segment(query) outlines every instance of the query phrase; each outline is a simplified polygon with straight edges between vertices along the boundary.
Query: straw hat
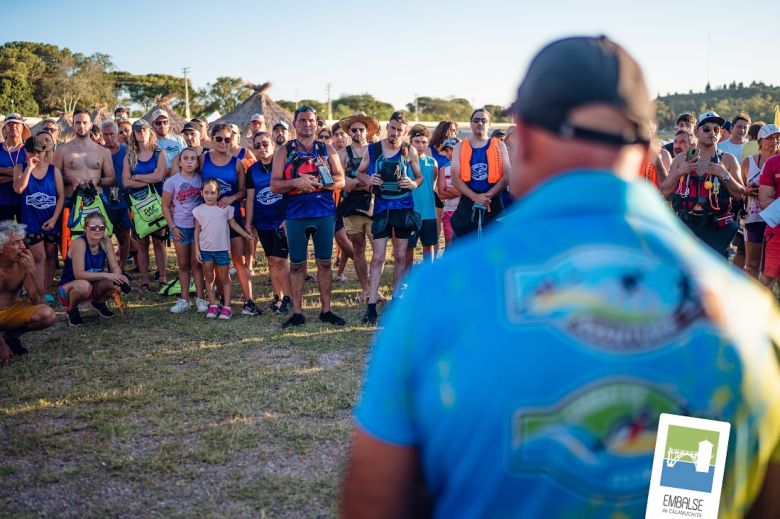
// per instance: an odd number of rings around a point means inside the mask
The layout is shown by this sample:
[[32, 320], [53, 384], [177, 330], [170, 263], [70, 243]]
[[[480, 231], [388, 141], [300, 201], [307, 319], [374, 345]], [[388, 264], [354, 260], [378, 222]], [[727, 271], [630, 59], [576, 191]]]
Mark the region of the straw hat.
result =
[[376, 135], [380, 132], [380, 126], [378, 122], [375, 118], [367, 116], [365, 112], [359, 111], [352, 115], [344, 118], [338, 123], [345, 132], [345, 133], [349, 134], [349, 129], [351, 125], [357, 122], [365, 124], [367, 128], [368, 136], [369, 137]]
[[[5, 118], [3, 122], [3, 128], [8, 124], [13, 123], [22, 124], [22, 138], [24, 142], [31, 136], [31, 132], [21, 115], [17, 113], [9, 113]], [[5, 132], [3, 132], [3, 136], [5, 139]]]

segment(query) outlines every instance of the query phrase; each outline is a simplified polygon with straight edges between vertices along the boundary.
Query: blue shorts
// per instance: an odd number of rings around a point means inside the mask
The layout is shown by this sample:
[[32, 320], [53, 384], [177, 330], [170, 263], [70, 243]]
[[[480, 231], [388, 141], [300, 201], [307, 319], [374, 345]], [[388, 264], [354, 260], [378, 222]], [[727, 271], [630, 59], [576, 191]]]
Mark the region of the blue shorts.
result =
[[182, 245], [190, 245], [194, 244], [194, 228], [187, 228], [177, 227], [182, 234], [184, 238], [180, 241], [173, 240]]
[[231, 259], [229, 251], [205, 251], [201, 250], [200, 252], [203, 263], [212, 262], [219, 266], [227, 266], [231, 264]]
[[291, 264], [297, 264], [306, 263], [308, 256], [308, 241], [311, 236], [314, 246], [315, 258], [322, 261], [330, 261], [332, 257], [335, 222], [334, 214], [322, 217], [314, 218], [291, 219], [285, 221], [290, 259]]

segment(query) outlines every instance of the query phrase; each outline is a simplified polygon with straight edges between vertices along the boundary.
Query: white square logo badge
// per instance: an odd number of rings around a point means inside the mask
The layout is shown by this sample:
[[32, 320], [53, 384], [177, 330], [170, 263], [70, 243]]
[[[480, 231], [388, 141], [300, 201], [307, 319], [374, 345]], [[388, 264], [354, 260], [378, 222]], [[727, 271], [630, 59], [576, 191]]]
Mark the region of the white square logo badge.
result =
[[661, 413], [657, 436], [646, 513], [647, 519], [690, 517], [717, 519], [730, 430], [730, 423]]

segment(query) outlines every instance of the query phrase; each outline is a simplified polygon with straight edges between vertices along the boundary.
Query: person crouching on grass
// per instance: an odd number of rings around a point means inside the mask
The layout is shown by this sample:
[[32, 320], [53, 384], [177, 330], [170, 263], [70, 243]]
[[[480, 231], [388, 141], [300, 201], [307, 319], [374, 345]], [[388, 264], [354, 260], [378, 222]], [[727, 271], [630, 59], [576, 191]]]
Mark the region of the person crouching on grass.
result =
[[[58, 289], [59, 298], [65, 310], [68, 321], [71, 326], [78, 326], [83, 324], [78, 305], [84, 301], [90, 301], [93, 308], [104, 318], [114, 317], [114, 313], [107, 308], [106, 301], [120, 291], [129, 292], [130, 288], [128, 279], [122, 274], [111, 240], [105, 234], [106, 225], [103, 216], [98, 213], [90, 213], [85, 220], [85, 233], [73, 241], [67, 255]], [[103, 271], [108, 266], [108, 272]]]
[[[235, 208], [231, 205], [221, 207], [217, 204], [219, 196], [219, 183], [214, 179], [208, 179], [202, 182], [201, 193], [204, 203], [193, 209], [193, 215], [195, 222], [195, 233], [194, 240], [197, 245], [197, 260], [202, 263], [209, 303], [206, 318], [230, 319], [232, 315], [232, 310], [230, 306], [231, 296], [231, 280], [229, 272], [229, 266], [231, 262], [230, 251], [230, 228], [239, 235], [247, 239], [251, 239], [251, 235], [244, 231], [234, 219]], [[218, 276], [221, 284], [224, 306], [220, 309], [217, 303], [215, 291], [215, 266], [218, 271]]]
[[193, 274], [197, 297], [195, 299], [197, 311], [202, 313], [208, 311], [208, 303], [200, 297], [204, 292], [203, 270], [200, 263], [196, 258], [196, 247], [194, 247], [194, 224], [193, 209], [202, 203], [200, 193], [202, 180], [200, 173], [197, 150], [188, 146], [176, 158], [179, 172], [165, 180], [163, 188], [162, 203], [163, 213], [173, 236], [178, 265], [178, 276], [181, 289], [181, 297], [170, 310], [173, 313], [181, 313], [189, 310], [193, 303], [190, 296], [190, 270]]

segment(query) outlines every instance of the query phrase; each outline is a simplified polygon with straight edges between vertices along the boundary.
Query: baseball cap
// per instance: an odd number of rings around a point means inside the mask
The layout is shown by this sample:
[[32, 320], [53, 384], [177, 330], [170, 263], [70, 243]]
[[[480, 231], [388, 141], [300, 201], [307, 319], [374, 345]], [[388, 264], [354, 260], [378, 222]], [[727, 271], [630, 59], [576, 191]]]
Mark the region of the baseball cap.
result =
[[278, 122], [274, 124], [273, 129], [276, 129], [277, 127], [281, 127], [289, 131], [291, 129], [290, 128], [289, 124], [284, 121], [278, 121]]
[[768, 124], [763, 126], [762, 126], [758, 133], [758, 139], [763, 139], [775, 134], [780, 134], [780, 128], [773, 124]]
[[150, 125], [149, 122], [144, 119], [138, 119], [133, 123], [132, 128], [133, 131], [138, 131], [145, 128], [146, 129], [150, 129]]
[[450, 137], [452, 138], [448, 138], [443, 141], [442, 147], [447, 147], [454, 148], [460, 141], [460, 139]]
[[726, 121], [723, 125], [723, 129], [731, 133], [732, 125], [731, 121]]
[[[640, 66], [620, 45], [605, 36], [593, 37], [574, 37], [557, 40], [544, 47], [534, 58], [518, 90], [517, 98], [512, 107], [513, 112], [529, 124], [540, 127], [559, 135], [584, 139], [612, 145], [647, 144], [650, 140], [655, 113]], [[607, 104], [618, 108], [634, 125], [634, 129], [617, 133], [574, 126], [568, 122], [570, 112], [579, 107], [592, 104]]]
[[714, 111], [710, 111], [701, 114], [698, 116], [696, 128], [698, 129], [699, 127], [708, 122], [713, 122], [723, 127], [726, 122], [724, 118], [720, 116]]
[[161, 117], [165, 117], [166, 119], [170, 119], [169, 115], [168, 114], [165, 110], [158, 108], [152, 114], [151, 120], [154, 121]]
[[234, 134], [239, 134], [240, 136], [240, 131], [239, 127], [235, 124], [230, 124], [228, 125], [230, 129]]
[[200, 128], [198, 124], [194, 122], [190, 121], [186, 123], [185, 123], [182, 128], [181, 133], [183, 133], [186, 131], [192, 131], [198, 133], [200, 133]]
[[44, 152], [48, 150], [48, 142], [44, 135], [38, 135], [36, 136], [27, 138], [24, 143], [24, 147], [27, 152]]
[[257, 121], [263, 121], [265, 120], [263, 115], [259, 113], [256, 113], [252, 115], [250, 119], [250, 122]]

